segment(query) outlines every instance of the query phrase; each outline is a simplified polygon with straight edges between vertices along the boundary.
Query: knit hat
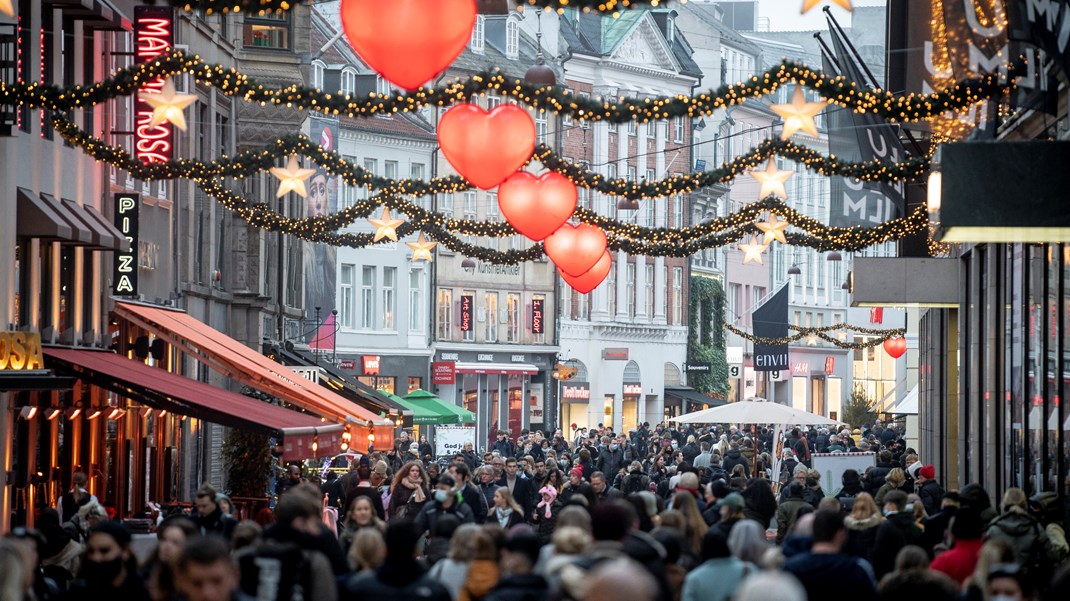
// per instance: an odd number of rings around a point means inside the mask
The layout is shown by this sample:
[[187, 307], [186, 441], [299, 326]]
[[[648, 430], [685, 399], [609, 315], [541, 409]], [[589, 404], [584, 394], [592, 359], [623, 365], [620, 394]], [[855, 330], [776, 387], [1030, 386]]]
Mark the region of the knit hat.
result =
[[743, 497], [738, 492], [732, 492], [725, 497], [717, 501], [716, 507], [727, 506], [734, 511], [744, 510], [745, 504]]
[[934, 466], [930, 464], [922, 466], [918, 471], [919, 475], [927, 479], [935, 479], [935, 470]]
[[572, 468], [569, 472], [569, 476], [575, 476], [579, 478], [583, 478], [583, 470], [581, 466], [577, 466]]
[[93, 528], [90, 534], [97, 533], [107, 534], [113, 538], [120, 546], [125, 547], [131, 543], [132, 537], [129, 531], [117, 521], [107, 520], [101, 522]]

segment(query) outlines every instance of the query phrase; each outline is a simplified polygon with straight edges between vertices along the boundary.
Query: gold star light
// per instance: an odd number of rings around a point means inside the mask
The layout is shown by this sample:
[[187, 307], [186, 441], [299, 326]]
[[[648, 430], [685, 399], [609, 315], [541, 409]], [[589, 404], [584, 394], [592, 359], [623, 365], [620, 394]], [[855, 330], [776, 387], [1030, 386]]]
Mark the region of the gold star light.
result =
[[422, 259], [431, 262], [433, 258], [431, 253], [431, 249], [436, 246], [437, 242], [426, 240], [423, 232], [421, 232], [416, 242], [407, 242], [406, 244], [414, 251], [413, 254], [412, 261], [415, 262]]
[[159, 93], [141, 92], [138, 97], [153, 108], [153, 115], [150, 121], [150, 127], [155, 127], [165, 122], [169, 122], [182, 131], [187, 129], [184, 114], [184, 109], [197, 100], [195, 95], [177, 93], [171, 78], [167, 78]]
[[14, 9], [13, 5], [12, 0], [0, 0], [0, 12], [12, 17], [14, 16]]
[[738, 245], [739, 249], [745, 253], [742, 264], [745, 265], [753, 261], [763, 265], [762, 253], [769, 247], [765, 244], [758, 244], [755, 236], [750, 236], [750, 243], [742, 243]]
[[756, 226], [763, 232], [764, 236], [763, 243], [767, 245], [774, 240], [786, 244], [786, 239], [784, 233], [785, 229], [791, 224], [786, 221], [780, 221], [775, 214], [771, 213], [767, 221], [757, 223]]
[[818, 341], [818, 337], [814, 334], [810, 334], [806, 336], [806, 342], [807, 346], [817, 346]]
[[781, 138], [787, 141], [794, 133], [801, 130], [817, 138], [818, 134], [814, 120], [815, 116], [827, 107], [825, 102], [809, 102], [805, 99], [802, 86], [797, 85], [790, 104], [774, 104], [769, 107], [784, 119], [784, 126]]
[[[805, 14], [814, 7], [822, 2], [822, 0], [804, 0], [801, 10], [801, 14]], [[830, 0], [847, 11], [853, 11], [852, 0]]]
[[775, 195], [782, 199], [787, 199], [788, 195], [785, 188], [785, 181], [794, 175], [794, 171], [781, 170], [777, 167], [774, 160], [771, 156], [768, 161], [766, 169], [762, 171], [748, 171], [749, 175], [759, 182], [761, 186], [759, 194], [759, 200], [764, 199], [771, 195]]
[[302, 197], [307, 197], [307, 190], [304, 181], [308, 179], [317, 171], [313, 169], [301, 168], [298, 162], [296, 155], [290, 155], [286, 168], [272, 167], [270, 170], [271, 174], [278, 178], [280, 182], [276, 197], [280, 197], [291, 191], [295, 192]]
[[368, 218], [367, 221], [373, 226], [377, 228], [372, 242], [377, 242], [384, 237], [396, 242], [398, 240], [397, 235], [396, 228], [405, 222], [403, 220], [390, 217], [389, 208], [384, 208], [381, 218]]

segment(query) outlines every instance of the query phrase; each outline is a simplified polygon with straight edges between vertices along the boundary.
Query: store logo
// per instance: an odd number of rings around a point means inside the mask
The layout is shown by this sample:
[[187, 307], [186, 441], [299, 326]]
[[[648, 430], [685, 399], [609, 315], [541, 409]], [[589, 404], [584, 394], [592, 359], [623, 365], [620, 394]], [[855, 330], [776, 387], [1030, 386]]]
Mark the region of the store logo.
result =
[[454, 384], [456, 380], [455, 363], [451, 361], [439, 361], [437, 362], [432, 362], [432, 383], [436, 385], [447, 385]]
[[113, 283], [113, 293], [117, 296], [136, 296], [138, 285], [138, 254], [139, 242], [138, 238], [139, 226], [139, 195], [133, 194], [116, 194], [114, 198], [115, 205], [114, 218], [114, 225], [126, 238], [129, 243], [130, 251], [115, 251], [114, 256]]
[[[160, 56], [173, 45], [173, 9], [162, 7], [146, 7], [135, 7], [135, 20], [134, 24], [136, 59], [140, 63], [151, 62]], [[172, 133], [170, 124], [151, 125], [153, 113], [152, 107], [142, 100], [136, 99], [136, 108], [135, 151], [138, 158], [147, 163], [168, 162], [172, 157]], [[147, 83], [140, 91], [151, 94], [159, 93], [164, 85], [164, 79], [158, 78]]]
[[825, 361], [825, 365], [824, 370], [826, 374], [833, 374], [835, 365], [835, 358], [832, 356], [827, 356]]
[[362, 356], [363, 372], [366, 375], [378, 375], [380, 372], [380, 356]]
[[642, 394], [642, 384], [627, 384], [627, 383], [623, 385], [623, 394], [626, 396], [637, 396]]
[[544, 334], [544, 299], [540, 298], [534, 298], [532, 301], [532, 307], [531, 330], [533, 334]]
[[1, 331], [0, 336], [0, 370], [19, 371], [44, 370], [40, 333], [36, 333], [16, 331]]
[[563, 385], [562, 390], [562, 398], [568, 400], [568, 399], [589, 400], [590, 398], [590, 388], [584, 385]]

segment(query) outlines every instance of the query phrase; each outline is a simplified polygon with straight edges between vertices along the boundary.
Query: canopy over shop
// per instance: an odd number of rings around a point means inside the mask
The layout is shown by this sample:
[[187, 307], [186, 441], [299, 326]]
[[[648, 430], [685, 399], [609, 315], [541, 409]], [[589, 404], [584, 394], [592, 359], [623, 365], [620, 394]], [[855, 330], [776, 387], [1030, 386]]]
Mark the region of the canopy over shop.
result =
[[395, 400], [411, 408], [414, 413], [413, 424], [439, 425], [460, 424], [472, 424], [476, 422], [476, 415], [464, 408], [446, 402], [426, 390], [418, 389], [401, 398], [394, 396]]

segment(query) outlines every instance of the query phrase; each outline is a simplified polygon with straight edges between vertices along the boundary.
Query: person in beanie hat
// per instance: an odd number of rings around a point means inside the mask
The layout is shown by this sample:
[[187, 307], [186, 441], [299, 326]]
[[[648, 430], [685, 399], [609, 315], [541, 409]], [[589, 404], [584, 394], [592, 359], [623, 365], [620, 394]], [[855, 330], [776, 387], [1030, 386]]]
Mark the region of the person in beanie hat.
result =
[[945, 492], [935, 479], [935, 469], [932, 464], [921, 466], [917, 471], [917, 475], [915, 479], [917, 484], [917, 493], [922, 502], [927, 515], [933, 515], [939, 512], [942, 500]]
[[723, 537], [727, 540], [733, 526], [738, 522], [744, 519], [745, 499], [737, 492], [733, 492], [716, 502], [716, 505], [720, 510], [721, 519], [710, 529], [720, 532]]

